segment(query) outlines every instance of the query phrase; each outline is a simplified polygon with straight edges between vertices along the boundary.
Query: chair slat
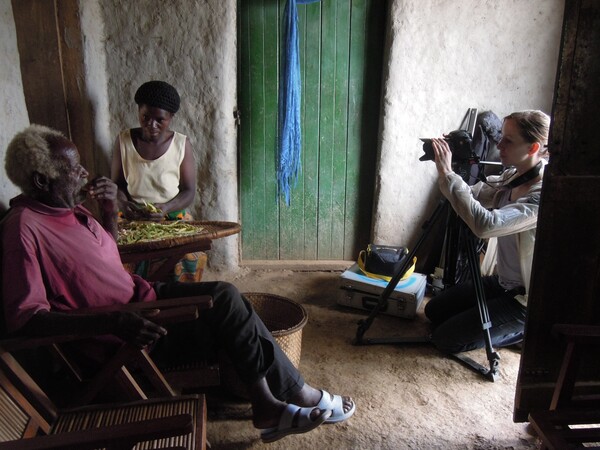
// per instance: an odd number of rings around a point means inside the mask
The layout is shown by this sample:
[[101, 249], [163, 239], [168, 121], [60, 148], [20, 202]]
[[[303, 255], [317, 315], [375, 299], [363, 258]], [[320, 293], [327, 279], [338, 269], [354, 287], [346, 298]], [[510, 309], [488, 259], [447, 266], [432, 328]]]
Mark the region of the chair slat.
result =
[[7, 441], [21, 438], [23, 435], [28, 423], [29, 418], [17, 404], [12, 399], [4, 389], [0, 389], [0, 441]]

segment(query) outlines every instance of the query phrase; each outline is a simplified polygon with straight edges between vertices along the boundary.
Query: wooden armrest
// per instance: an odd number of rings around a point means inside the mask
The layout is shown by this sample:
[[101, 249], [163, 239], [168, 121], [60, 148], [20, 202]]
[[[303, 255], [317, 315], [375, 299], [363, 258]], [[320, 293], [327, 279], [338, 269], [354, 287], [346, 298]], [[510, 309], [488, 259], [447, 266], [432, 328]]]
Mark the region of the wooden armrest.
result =
[[145, 315], [146, 318], [158, 324], [163, 325], [195, 320], [199, 317], [198, 307], [193, 305], [174, 308], [170, 308], [165, 310], [159, 310], [156, 315]]
[[94, 429], [23, 439], [15, 441], [0, 443], [0, 449], [28, 450], [59, 449], [63, 448], [94, 449], [118, 444], [125, 448], [125, 444], [130, 442], [132, 447], [137, 442], [183, 435], [193, 432], [194, 426], [192, 417], [188, 414], [181, 414], [163, 418], [140, 421]]
[[552, 333], [556, 336], [562, 337], [569, 341], [581, 344], [590, 345], [600, 345], [600, 326], [596, 325], [566, 324], [555, 324], [552, 328]]
[[[160, 324], [167, 324], [193, 320], [198, 317], [199, 311], [211, 308], [214, 300], [209, 296], [195, 296], [193, 297], [180, 297], [147, 302], [137, 302], [121, 305], [93, 308], [84, 308], [68, 312], [74, 314], [88, 314], [124, 311], [141, 312], [148, 311], [152, 313], [145, 317]], [[97, 332], [90, 331], [77, 334], [56, 335], [52, 336], [18, 336], [0, 339], [0, 352], [8, 352], [52, 345], [99, 336]]]
[[[137, 302], [123, 305], [93, 308], [87, 308], [69, 312], [75, 314], [89, 314], [122, 311], [142, 312], [155, 310], [156, 314], [147, 316], [148, 319], [160, 324], [167, 324], [197, 319], [200, 310], [211, 308], [213, 303], [212, 296], [197, 296], [195, 297], [182, 297], [146, 302]], [[0, 340], [0, 351], [8, 352], [52, 345], [99, 336], [99, 333], [90, 331], [77, 334], [56, 335], [52, 336], [19, 336], [11, 337]]]
[[181, 297], [145, 302], [134, 302], [126, 304], [92, 308], [83, 308], [71, 311], [69, 313], [78, 314], [89, 314], [125, 311], [139, 312], [145, 310], [159, 309], [162, 310], [170, 308], [192, 305], [196, 306], [198, 310], [209, 309], [212, 307], [213, 303], [212, 297], [208, 296], [193, 296], [191, 297]]

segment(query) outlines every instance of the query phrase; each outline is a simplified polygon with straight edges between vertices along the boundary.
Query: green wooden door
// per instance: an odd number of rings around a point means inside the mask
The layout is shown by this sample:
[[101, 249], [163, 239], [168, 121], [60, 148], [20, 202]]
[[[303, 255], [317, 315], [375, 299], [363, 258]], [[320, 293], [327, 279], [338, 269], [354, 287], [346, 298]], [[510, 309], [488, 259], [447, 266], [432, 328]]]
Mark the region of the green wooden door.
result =
[[238, 102], [241, 118], [239, 133], [240, 187], [243, 260], [355, 260], [360, 249], [365, 247], [370, 237], [380, 103], [381, 69], [384, 41], [385, 17], [385, 2], [381, 0], [329, 0], [298, 6], [300, 61], [302, 85], [302, 170], [297, 183], [292, 189], [290, 206], [277, 196], [276, 166], [277, 158], [277, 109], [281, 43], [283, 30], [281, 26], [285, 0], [240, 0], [238, 4], [239, 81]]

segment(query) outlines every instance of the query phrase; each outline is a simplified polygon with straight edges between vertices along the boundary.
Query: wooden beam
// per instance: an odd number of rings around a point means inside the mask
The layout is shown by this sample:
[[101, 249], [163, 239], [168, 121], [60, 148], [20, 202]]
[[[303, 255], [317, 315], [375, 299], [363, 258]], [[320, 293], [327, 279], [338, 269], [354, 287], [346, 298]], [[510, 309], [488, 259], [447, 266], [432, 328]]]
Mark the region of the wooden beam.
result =
[[29, 116], [30, 123], [42, 124], [59, 130], [69, 136], [69, 129], [67, 116], [60, 58], [60, 45], [58, 41], [55, 8], [54, 0], [12, 0], [13, 13], [16, 27], [17, 41], [25, 100]]
[[92, 176], [98, 175], [95, 154], [95, 141], [92, 106], [87, 96], [85, 72], [83, 40], [78, 0], [12, 0], [24, 93], [30, 122], [45, 125], [61, 131], [75, 143], [79, 151], [82, 163]]

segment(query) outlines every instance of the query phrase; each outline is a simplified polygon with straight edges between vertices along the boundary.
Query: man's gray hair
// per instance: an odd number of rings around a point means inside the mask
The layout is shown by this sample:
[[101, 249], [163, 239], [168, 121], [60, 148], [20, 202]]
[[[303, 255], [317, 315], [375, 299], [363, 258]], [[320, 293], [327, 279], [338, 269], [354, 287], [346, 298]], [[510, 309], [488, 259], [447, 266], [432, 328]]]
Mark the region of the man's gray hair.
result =
[[60, 174], [59, 168], [60, 164], [54, 159], [48, 142], [49, 138], [55, 138], [64, 137], [63, 133], [42, 125], [33, 124], [19, 133], [12, 139], [7, 148], [5, 156], [5, 170], [10, 180], [26, 194], [30, 195], [34, 193], [35, 189], [33, 185], [33, 173], [37, 172], [50, 178], [57, 178]]

